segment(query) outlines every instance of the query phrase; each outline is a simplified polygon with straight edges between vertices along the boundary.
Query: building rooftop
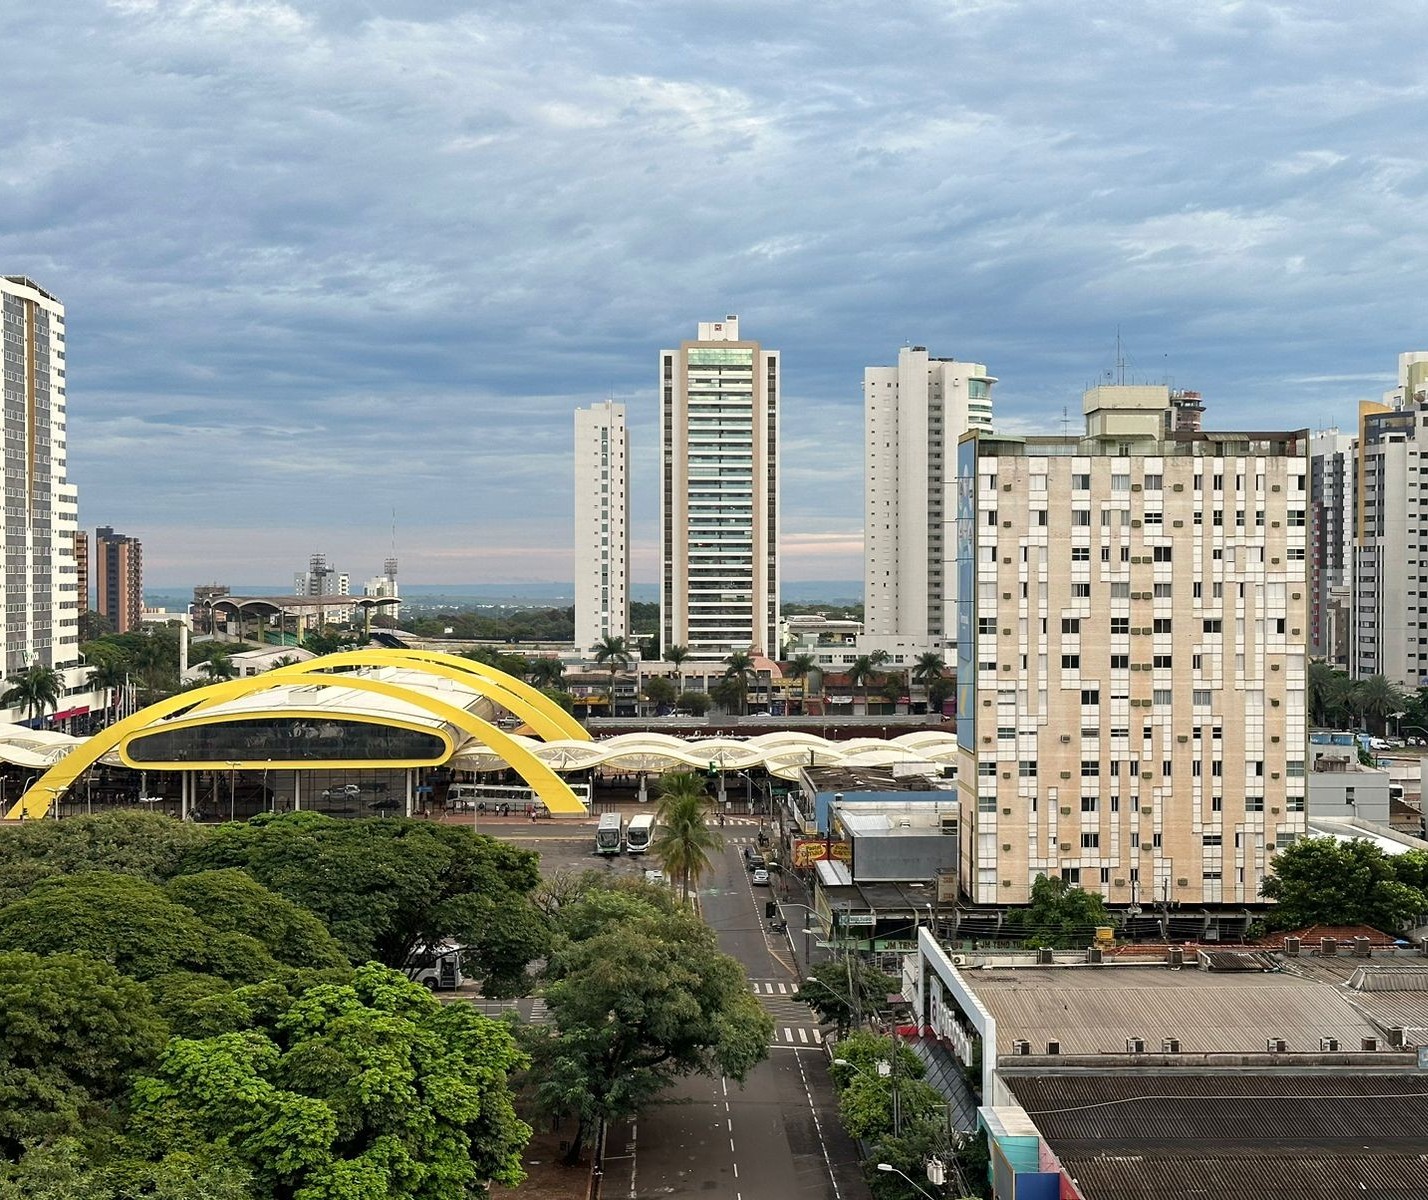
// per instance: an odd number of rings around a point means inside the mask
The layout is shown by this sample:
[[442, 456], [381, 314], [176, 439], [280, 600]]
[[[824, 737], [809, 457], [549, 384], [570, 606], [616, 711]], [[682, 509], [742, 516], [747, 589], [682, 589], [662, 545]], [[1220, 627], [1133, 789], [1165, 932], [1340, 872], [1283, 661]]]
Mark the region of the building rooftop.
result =
[[1016, 1096], [1088, 1200], [1140, 1200], [1144, 1197], [1276, 1200], [1339, 1200], [1350, 1195], [1402, 1200], [1428, 1196], [1428, 1157], [1424, 1154], [1423, 1131], [1428, 1125], [1428, 1077], [1413, 1075], [1235, 1074], [1029, 1076], [1009, 1079]]
[[[889, 766], [839, 766], [810, 766], [804, 773], [809, 782], [818, 793], [842, 793], [846, 796], [860, 792], [923, 792], [944, 790], [955, 795], [956, 787], [954, 780], [941, 780], [923, 773], [902, 773]], [[907, 754], [910, 761], [926, 766], [914, 751]]]
[[1351, 1006], [1338, 988], [1285, 973], [1255, 969], [1200, 969], [1189, 955], [1184, 968], [1124, 963], [1093, 966], [969, 969], [962, 974], [978, 999], [997, 1020], [998, 1056], [1009, 1055], [1014, 1040], [1026, 1040], [1033, 1054], [1042, 1054], [1048, 1043], [1058, 1042], [1061, 1055], [1125, 1055], [1127, 1039], [1140, 1039], [1156, 1050], [1166, 1038], [1178, 1039], [1182, 1054], [1264, 1053], [1267, 1041], [1283, 1039], [1287, 1053], [1319, 1053], [1322, 1037], [1337, 1038], [1344, 1046], [1359, 1046], [1361, 1039], [1383, 1034]]

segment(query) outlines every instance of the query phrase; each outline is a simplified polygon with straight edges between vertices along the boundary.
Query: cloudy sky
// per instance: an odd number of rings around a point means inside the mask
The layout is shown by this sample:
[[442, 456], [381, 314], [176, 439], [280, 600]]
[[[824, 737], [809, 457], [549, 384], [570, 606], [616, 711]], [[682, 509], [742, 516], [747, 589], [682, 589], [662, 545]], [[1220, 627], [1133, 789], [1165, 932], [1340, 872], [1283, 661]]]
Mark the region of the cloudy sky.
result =
[[637, 580], [655, 578], [655, 356], [726, 312], [785, 357], [784, 550], [791, 581], [861, 576], [861, 370], [912, 342], [990, 367], [1002, 427], [1056, 432], [1085, 387], [1113, 366], [1119, 329], [1134, 377], [1204, 391], [1211, 425], [1350, 426], [1353, 402], [1393, 385], [1399, 351], [1422, 347], [1428, 179], [1422, 1], [1256, 3], [1017, 0], [555, 2], [551, 0], [9, 0], [0, 9], [0, 271], [29, 274], [68, 305], [71, 469], [86, 526], [107, 523], [144, 539], [149, 584], [284, 581], [317, 549], [363, 579], [397, 543], [406, 582], [560, 581], [570, 577], [572, 408], [611, 396], [631, 408]]

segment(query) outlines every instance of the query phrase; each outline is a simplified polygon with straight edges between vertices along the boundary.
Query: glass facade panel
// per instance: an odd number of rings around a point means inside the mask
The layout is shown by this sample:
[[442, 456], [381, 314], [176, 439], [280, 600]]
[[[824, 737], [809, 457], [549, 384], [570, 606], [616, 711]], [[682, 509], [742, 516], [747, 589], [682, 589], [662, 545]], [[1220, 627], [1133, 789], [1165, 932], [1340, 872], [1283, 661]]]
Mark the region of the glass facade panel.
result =
[[447, 753], [445, 741], [436, 734], [350, 720], [285, 717], [231, 721], [139, 735], [126, 742], [125, 751], [134, 762], [262, 762], [271, 764], [361, 761], [425, 764], [442, 762]]

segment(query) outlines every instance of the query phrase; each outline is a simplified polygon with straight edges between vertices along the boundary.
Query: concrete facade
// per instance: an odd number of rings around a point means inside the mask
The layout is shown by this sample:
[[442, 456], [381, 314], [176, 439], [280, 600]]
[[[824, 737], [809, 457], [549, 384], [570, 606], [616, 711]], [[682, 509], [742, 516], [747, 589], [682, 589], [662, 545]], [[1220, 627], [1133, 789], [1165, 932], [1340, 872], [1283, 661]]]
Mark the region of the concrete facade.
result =
[[[78, 667], [79, 597], [76, 559], [77, 491], [67, 478], [65, 309], [61, 302], [27, 277], [0, 276], [0, 337], [3, 341], [3, 421], [6, 449], [0, 480], [6, 519], [0, 531], [0, 553], [4, 560], [5, 602], [4, 671], [6, 677], [34, 665], [58, 668]], [[67, 691], [80, 682], [66, 675]]]
[[1354, 438], [1333, 429], [1314, 432], [1310, 440], [1310, 492], [1308, 550], [1310, 585], [1309, 653], [1339, 668], [1347, 669], [1351, 645], [1350, 590], [1353, 563], [1354, 493]]
[[139, 629], [143, 623], [143, 565], [142, 544], [138, 539], [118, 533], [110, 526], [96, 528], [95, 543], [96, 611], [111, 623], [115, 633], [124, 633]]
[[960, 452], [958, 726], [964, 891], [978, 903], [1025, 903], [1036, 874], [1061, 875], [1111, 902], [1254, 903], [1273, 852], [1303, 832], [1305, 809], [1308, 433], [1194, 433], [1161, 439], [1170, 394], [1163, 388], [1102, 388], [1085, 394], [1088, 438], [963, 438]]
[[737, 651], [779, 654], [780, 605], [778, 457], [779, 453], [780, 355], [740, 336], [737, 316], [699, 324], [697, 339], [660, 353], [660, 414], [661, 646], [686, 645], [692, 658], [722, 659]]
[[955, 560], [956, 442], [966, 431], [992, 429], [992, 388], [996, 381], [982, 364], [930, 357], [925, 346], [902, 347], [896, 367], [867, 367], [864, 376], [865, 448], [865, 633], [871, 638], [903, 639], [931, 652], [955, 645], [957, 600]]
[[628, 456], [625, 406], [607, 402], [575, 410], [574, 522], [575, 642], [578, 651], [588, 654], [602, 638], [629, 638], [629, 603]]

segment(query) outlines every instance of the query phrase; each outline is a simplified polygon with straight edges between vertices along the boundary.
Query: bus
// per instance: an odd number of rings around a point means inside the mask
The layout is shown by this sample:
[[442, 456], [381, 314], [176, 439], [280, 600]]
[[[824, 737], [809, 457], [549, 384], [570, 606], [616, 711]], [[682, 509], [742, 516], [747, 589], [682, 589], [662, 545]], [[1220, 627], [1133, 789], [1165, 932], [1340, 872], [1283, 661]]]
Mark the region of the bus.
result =
[[640, 814], [631, 818], [626, 833], [626, 846], [629, 854], [642, 854], [647, 852], [652, 837], [655, 820], [652, 814]]
[[609, 812], [601, 816], [595, 839], [595, 853], [601, 855], [617, 855], [621, 853], [623, 838], [623, 818], [619, 813]]

